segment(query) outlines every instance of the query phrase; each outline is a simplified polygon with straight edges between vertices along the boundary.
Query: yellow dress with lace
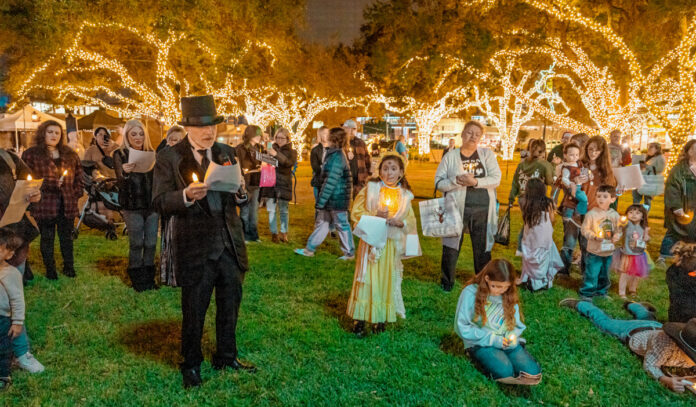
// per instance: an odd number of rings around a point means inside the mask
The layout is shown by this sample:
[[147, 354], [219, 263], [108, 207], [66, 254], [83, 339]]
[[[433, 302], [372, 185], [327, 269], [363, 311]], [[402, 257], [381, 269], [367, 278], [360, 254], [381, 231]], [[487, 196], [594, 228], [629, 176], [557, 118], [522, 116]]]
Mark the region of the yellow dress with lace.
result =
[[[398, 212], [402, 212], [401, 219], [404, 224], [404, 228], [397, 228], [389, 227], [390, 231], [388, 235], [396, 239], [388, 238], [385, 247], [378, 251], [363, 241], [359, 242], [356, 259], [356, 267], [353, 284], [347, 307], [347, 315], [355, 320], [365, 321], [371, 323], [395, 322], [397, 315], [405, 319], [405, 312], [401, 295], [401, 282], [403, 269], [401, 258], [404, 252], [404, 245], [406, 233], [416, 232], [416, 220], [414, 212], [410, 204], [411, 199], [404, 200], [401, 194], [408, 194], [410, 199], [413, 195], [408, 191], [403, 190], [399, 187], [393, 188], [381, 186], [378, 199], [381, 203], [388, 202], [390, 219]], [[351, 213], [351, 221], [356, 225], [363, 215], [375, 215], [377, 210], [369, 211], [369, 207], [376, 207], [380, 205], [374, 201], [372, 205], [367, 204], [367, 195], [368, 187], [362, 189], [354, 201]], [[404, 205], [407, 200], [409, 207], [407, 211], [399, 211], [399, 206]]]

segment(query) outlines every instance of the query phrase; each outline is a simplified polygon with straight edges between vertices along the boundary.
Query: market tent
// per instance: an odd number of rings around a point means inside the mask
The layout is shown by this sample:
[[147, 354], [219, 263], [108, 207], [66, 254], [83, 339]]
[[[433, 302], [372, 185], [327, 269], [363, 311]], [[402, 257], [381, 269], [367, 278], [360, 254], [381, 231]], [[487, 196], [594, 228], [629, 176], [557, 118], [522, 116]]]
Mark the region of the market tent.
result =
[[15, 147], [19, 147], [19, 131], [36, 131], [42, 121], [53, 120], [59, 123], [65, 129], [65, 121], [38, 110], [28, 104], [18, 111], [13, 113], [7, 114], [4, 117], [0, 118], [0, 132], [15, 132]]
[[77, 126], [79, 130], [92, 130], [98, 127], [105, 127], [111, 130], [122, 126], [125, 122], [124, 120], [110, 115], [104, 109], [99, 109], [77, 120]]
[[14, 132], [20, 130], [36, 130], [41, 122], [48, 120], [55, 120], [65, 129], [65, 121], [38, 110], [29, 105], [25, 105], [22, 109], [16, 112], [5, 115], [3, 118], [0, 118], [0, 131], [10, 131]]

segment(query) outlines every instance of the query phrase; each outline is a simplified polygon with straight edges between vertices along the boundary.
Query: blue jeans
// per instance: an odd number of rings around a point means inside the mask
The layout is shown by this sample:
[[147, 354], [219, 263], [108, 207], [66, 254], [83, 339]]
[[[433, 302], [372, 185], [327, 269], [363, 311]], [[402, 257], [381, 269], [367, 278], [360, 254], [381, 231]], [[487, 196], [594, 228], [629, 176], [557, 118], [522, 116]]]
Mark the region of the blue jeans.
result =
[[629, 339], [629, 335], [634, 329], [643, 328], [662, 329], [662, 324], [654, 320], [652, 314], [640, 304], [636, 303], [630, 303], [627, 308], [633, 315], [635, 319], [631, 320], [625, 320], [613, 319], [592, 303], [586, 301], [582, 301], [577, 304], [577, 309], [580, 314], [588, 318], [596, 326], [602, 331], [624, 342]]
[[591, 253], [587, 253], [585, 260], [586, 262], [582, 285], [579, 291], [579, 294], [584, 297], [590, 297], [602, 295], [606, 295], [610, 286], [609, 274], [609, 270], [612, 259], [612, 256], [601, 257]]
[[11, 324], [11, 319], [8, 317], [0, 316], [0, 377], [10, 377], [11, 373], [10, 369], [11, 365], [11, 356], [12, 354], [10, 337], [8, 335]]
[[541, 373], [541, 368], [537, 361], [528, 353], [524, 347], [519, 345], [514, 348], [502, 350], [494, 347], [485, 347], [475, 346], [471, 348], [470, 353], [471, 357], [481, 366], [483, 373], [489, 376], [493, 379], [498, 379], [519, 376], [519, 372], [525, 372], [531, 375], [536, 375]]
[[246, 241], [255, 241], [259, 239], [258, 230], [258, 212], [259, 202], [258, 200], [260, 188], [256, 186], [249, 186], [247, 189], [247, 193], [248, 199], [247, 203], [240, 208], [240, 217], [243, 223], [244, 237]]
[[649, 212], [651, 207], [651, 204], [653, 197], [652, 197], [648, 195], [642, 195], [637, 192], [637, 190], [633, 190], [632, 192], [633, 200], [633, 204], [640, 204], [641, 200], [645, 201], [644, 202], [644, 206], [646, 207], [647, 212]]
[[269, 227], [272, 234], [278, 234], [277, 216], [276, 207], [277, 207], [280, 214], [280, 233], [287, 233], [289, 220], [289, 201], [281, 199], [271, 198], [268, 199], [266, 204], [269, 217]]
[[159, 217], [158, 213], [150, 210], [123, 210], [122, 215], [127, 227], [129, 239], [129, 268], [136, 268], [146, 266], [153, 266], [156, 249], [159, 224]]
[[668, 258], [672, 258], [672, 248], [680, 239], [672, 233], [667, 229], [660, 246], [660, 257]]
[[19, 357], [29, 352], [29, 338], [26, 331], [26, 327], [24, 325], [19, 336], [13, 339], [11, 344], [12, 346], [12, 351], [15, 357]]
[[582, 253], [580, 270], [585, 271], [585, 250], [587, 243], [585, 238], [580, 233], [580, 228], [573, 221], [564, 219], [563, 222], [564, 233], [563, 240], [563, 246], [560, 251], [560, 255], [565, 267], [558, 273], [565, 274], [569, 274], [572, 265], [573, 253], [578, 243], [580, 244], [581, 251]]
[[313, 187], [315, 202], [315, 205], [318, 199], [321, 187]]

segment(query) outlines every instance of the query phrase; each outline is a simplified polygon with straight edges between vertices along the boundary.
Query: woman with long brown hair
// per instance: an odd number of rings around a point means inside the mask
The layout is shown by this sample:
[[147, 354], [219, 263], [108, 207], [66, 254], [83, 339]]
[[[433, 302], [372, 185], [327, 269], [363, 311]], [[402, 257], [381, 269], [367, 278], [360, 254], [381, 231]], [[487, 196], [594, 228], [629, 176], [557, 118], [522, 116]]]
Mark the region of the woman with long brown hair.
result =
[[247, 204], [240, 208], [240, 215], [243, 225], [245, 242], [259, 242], [258, 225], [259, 192], [261, 165], [262, 161], [258, 159], [257, 154], [263, 152], [264, 150], [261, 144], [262, 130], [259, 126], [252, 125], [247, 126], [243, 134], [243, 141], [235, 149], [244, 177], [248, 198]]
[[78, 155], [67, 145], [64, 130], [58, 122], [49, 120], [40, 124], [34, 140], [35, 145], [24, 152], [22, 157], [37, 179], [44, 179], [41, 189], [42, 197], [40, 201], [31, 205], [30, 210], [32, 215], [39, 225], [41, 237], [40, 242], [40, 249], [46, 270], [46, 277], [53, 280], [57, 279], [54, 251], [55, 232], [57, 228], [63, 260], [63, 274], [69, 277], [75, 277], [72, 234], [74, 225], [74, 220], [78, 215], [78, 200], [83, 194], [82, 168]]
[[487, 264], [481, 272], [476, 275], [463, 290], [459, 298], [455, 319], [455, 331], [463, 341], [471, 356], [482, 368], [486, 374], [495, 380], [508, 383], [527, 384], [537, 384], [541, 379], [541, 367], [521, 344], [525, 342], [520, 336], [526, 327], [522, 321], [522, 315], [515, 281], [517, 276], [514, 268], [511, 263], [503, 259], [494, 259]]

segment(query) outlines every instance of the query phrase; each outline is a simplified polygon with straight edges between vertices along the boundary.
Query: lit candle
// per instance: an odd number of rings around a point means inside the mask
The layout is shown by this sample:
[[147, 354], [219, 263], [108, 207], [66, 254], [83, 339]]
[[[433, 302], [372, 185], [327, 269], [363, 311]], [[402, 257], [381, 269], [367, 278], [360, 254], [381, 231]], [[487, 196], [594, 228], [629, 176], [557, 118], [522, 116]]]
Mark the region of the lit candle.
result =
[[508, 338], [508, 340], [513, 344], [516, 339], [516, 335], [515, 334], [511, 334]]
[[627, 216], [621, 216], [620, 220], [620, 224], [622, 225], [626, 225], [628, 223]]
[[28, 175], [27, 177], [27, 181], [31, 181], [32, 179], [31, 175]]
[[192, 179], [194, 183], [197, 183], [199, 180], [196, 173], [192, 173]]
[[599, 239], [602, 239], [603, 237], [603, 232], [604, 231], [600, 230], [598, 231], [598, 235], [597, 235]]
[[64, 171], [59, 179], [59, 182], [62, 182], [64, 180], [65, 176], [69, 175], [68, 174], [68, 170], [67, 169], [65, 170]]

